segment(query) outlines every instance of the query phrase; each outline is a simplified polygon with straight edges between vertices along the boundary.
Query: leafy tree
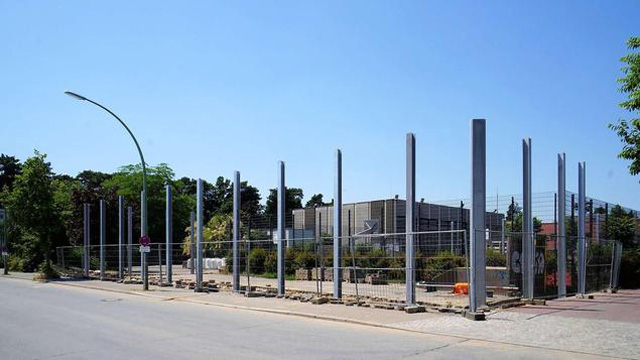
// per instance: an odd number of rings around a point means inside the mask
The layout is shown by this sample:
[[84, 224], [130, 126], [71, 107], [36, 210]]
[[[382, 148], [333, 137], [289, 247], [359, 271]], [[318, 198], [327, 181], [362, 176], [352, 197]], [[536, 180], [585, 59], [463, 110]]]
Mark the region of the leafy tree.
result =
[[[299, 188], [291, 188], [285, 187], [285, 207], [286, 211], [302, 208], [303, 190]], [[265, 207], [265, 214], [270, 215], [275, 217], [277, 214], [277, 189], [270, 189], [270, 193], [267, 199]]]
[[3, 154], [0, 154], [0, 192], [6, 187], [11, 190], [16, 177], [22, 172], [22, 166], [19, 161], [16, 157]]
[[84, 170], [77, 175], [76, 178], [82, 185], [86, 189], [101, 189], [104, 182], [112, 178], [112, 174], [89, 170]]
[[[195, 206], [195, 198], [175, 191], [175, 185], [173, 181], [174, 171], [166, 164], [162, 163], [153, 167], [147, 167], [147, 205], [148, 233], [153, 242], [164, 242], [165, 236], [165, 218], [166, 196], [165, 184], [171, 185], [174, 194], [173, 199], [173, 238], [175, 242], [184, 237], [184, 230], [189, 224], [190, 212]], [[106, 190], [125, 197], [125, 202], [133, 207], [136, 219], [135, 223], [139, 224], [140, 210], [140, 196], [142, 189], [142, 173], [140, 165], [128, 165], [123, 167], [109, 179], [102, 183], [102, 187]], [[117, 217], [117, 204], [114, 199], [113, 203], [108, 205], [113, 209], [110, 213]], [[114, 236], [111, 241], [115, 242], [116, 238]], [[114, 224], [113, 228], [117, 228]]]
[[634, 245], [633, 243], [636, 232], [636, 221], [633, 215], [627, 214], [618, 204], [612, 208], [606, 231], [609, 238], [622, 242], [624, 247], [629, 247]]
[[[513, 233], [518, 233], [523, 231], [523, 214], [522, 209], [517, 202], [512, 202], [514, 203], [510, 204], [506, 215], [505, 228], [509, 230], [513, 229]], [[534, 233], [539, 233], [542, 229], [542, 221], [536, 217], [533, 217], [533, 227]]]
[[[216, 179], [215, 185], [203, 180], [204, 194], [203, 192], [204, 218], [209, 219], [216, 214], [231, 214], [233, 210], [233, 184], [230, 180], [221, 176]], [[261, 197], [258, 189], [248, 184], [247, 180], [241, 183], [241, 210], [242, 216], [258, 216], [262, 210], [260, 203]], [[184, 177], [175, 182], [180, 192], [195, 197], [197, 190], [197, 180]]]
[[[640, 173], [640, 117], [638, 117], [640, 110], [640, 52], [632, 52], [621, 58], [626, 65], [622, 67], [624, 77], [617, 80], [621, 85], [619, 90], [628, 95], [628, 100], [618, 104], [623, 108], [636, 115], [636, 117], [629, 120], [623, 119], [619, 120], [616, 124], [610, 123], [609, 127], [617, 133], [624, 145], [618, 157], [630, 161], [629, 170], [632, 175], [636, 175]], [[629, 50], [635, 50], [640, 49], [640, 37], [631, 37], [627, 43]]]
[[22, 173], [16, 176], [12, 191], [5, 189], [2, 197], [11, 215], [10, 220], [19, 230], [19, 236], [9, 243], [9, 249], [14, 256], [23, 260], [23, 270], [31, 271], [44, 261], [48, 270], [50, 266], [50, 258], [52, 251], [54, 238], [58, 235], [62, 227], [59, 218], [59, 212], [55, 204], [55, 190], [53, 184], [53, 174], [50, 163], [45, 161], [46, 155], [35, 151], [34, 156], [27, 159], [22, 167]]
[[306, 208], [313, 208], [317, 207], [328, 206], [333, 204], [333, 200], [329, 203], [325, 203], [323, 199], [323, 194], [319, 193], [321, 194], [316, 194], [312, 195], [310, 199], [306, 202], [305, 207]]
[[[231, 220], [230, 216], [222, 214], [216, 214], [203, 226], [203, 249], [211, 251], [213, 256], [224, 256], [229, 248], [228, 240], [230, 239], [231, 230]], [[184, 255], [191, 255], [191, 244], [190, 227], [185, 229], [186, 236], [184, 238], [182, 249]], [[198, 225], [194, 224], [194, 228]]]

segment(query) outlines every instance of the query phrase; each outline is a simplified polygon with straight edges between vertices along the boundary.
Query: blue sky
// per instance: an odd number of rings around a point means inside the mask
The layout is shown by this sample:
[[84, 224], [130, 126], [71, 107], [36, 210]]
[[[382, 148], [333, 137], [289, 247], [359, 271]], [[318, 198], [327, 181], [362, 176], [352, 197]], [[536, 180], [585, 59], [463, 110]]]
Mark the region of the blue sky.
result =
[[121, 165], [138, 161], [135, 149], [123, 129], [102, 110], [62, 95], [64, 90], [72, 90], [106, 105], [127, 121], [139, 138], [149, 164], [169, 163], [178, 176], [200, 177], [213, 181], [219, 174], [230, 178], [236, 169], [264, 194], [276, 184], [277, 160], [286, 161], [288, 186], [303, 187], [306, 197], [319, 191], [332, 198], [334, 150], [343, 149], [345, 202], [404, 195], [405, 133], [414, 131], [417, 141], [417, 195], [428, 200], [467, 198], [470, 191], [469, 168], [469, 119], [487, 118], [487, 193], [521, 193], [521, 139], [531, 136], [533, 151], [533, 192], [553, 190], [556, 185], [556, 153], [567, 152], [569, 190], [577, 190], [577, 161], [587, 161], [587, 195], [639, 209], [640, 203], [639, 178], [628, 175], [627, 162], [615, 158], [622, 144], [606, 124], [628, 115], [616, 105], [623, 99], [615, 79], [621, 76], [619, 58], [627, 52], [625, 40], [638, 34], [640, 2], [634, 1], [500, 1], [396, 1], [244, 2], [6, 1], [0, 3], [2, 93], [0, 107], [3, 134], [0, 151], [25, 159], [35, 148], [48, 154], [55, 171], [74, 175], [85, 169], [113, 172]]

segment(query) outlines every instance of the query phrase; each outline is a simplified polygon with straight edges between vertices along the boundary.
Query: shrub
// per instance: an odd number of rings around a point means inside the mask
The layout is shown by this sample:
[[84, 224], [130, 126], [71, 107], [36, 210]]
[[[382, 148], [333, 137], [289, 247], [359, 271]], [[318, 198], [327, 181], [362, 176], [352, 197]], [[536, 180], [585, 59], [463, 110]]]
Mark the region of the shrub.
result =
[[633, 249], [623, 250], [621, 261], [621, 266], [619, 280], [619, 286], [623, 288], [640, 288], [640, 248]]
[[21, 258], [14, 256], [9, 256], [8, 259], [8, 267], [10, 271], [24, 272], [25, 270], [25, 260]]
[[264, 249], [260, 248], [252, 249], [249, 254], [249, 258], [250, 272], [256, 274], [261, 274], [265, 272], [265, 262], [267, 257], [267, 253]]
[[506, 254], [503, 254], [498, 251], [491, 249], [487, 249], [486, 252], [486, 266], [499, 267], [505, 267], [506, 265]]

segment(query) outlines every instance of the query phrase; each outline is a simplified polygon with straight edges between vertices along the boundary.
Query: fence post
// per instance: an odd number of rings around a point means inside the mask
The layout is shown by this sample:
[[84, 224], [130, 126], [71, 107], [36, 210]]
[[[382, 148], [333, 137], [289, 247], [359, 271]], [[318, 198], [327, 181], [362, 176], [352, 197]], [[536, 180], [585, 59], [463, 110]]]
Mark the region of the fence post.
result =
[[338, 299], [342, 299], [342, 273], [341, 266], [342, 224], [342, 154], [340, 149], [337, 149], [335, 154], [335, 172], [334, 195], [333, 243], [333, 274], [334, 288], [333, 290], [334, 298]]
[[469, 309], [472, 313], [477, 312], [478, 308], [486, 305], [486, 286], [485, 281], [486, 253], [485, 224], [486, 202], [486, 123], [484, 119], [473, 119], [471, 130], [471, 171], [472, 179], [471, 188], [472, 200], [470, 218], [470, 267], [469, 298], [470, 304]]
[[566, 216], [566, 165], [565, 152], [558, 155], [558, 198], [557, 202], [558, 214], [558, 233], [556, 239], [557, 263], [557, 275], [558, 297], [561, 298], [566, 296]]
[[129, 280], [133, 279], [132, 278], [132, 271], [133, 249], [133, 214], [132, 207], [127, 207], [128, 213], [127, 230], [128, 234], [128, 254], [127, 252], [128, 260], [128, 268]]
[[620, 242], [616, 241], [616, 252], [615, 257], [616, 255], [614, 266], [615, 270], [613, 284], [613, 288], [617, 288], [619, 284], [619, 276], [621, 268], [621, 259], [623, 248], [623, 244]]
[[239, 170], [234, 172], [233, 193], [233, 241], [232, 245], [233, 249], [233, 261], [232, 265], [233, 279], [232, 284], [234, 292], [240, 292], [240, 273], [239, 244], [241, 235], [240, 232], [240, 216], [241, 194], [241, 185], [240, 174]]
[[190, 230], [191, 228], [190, 235], [190, 259], [189, 259], [191, 266], [190, 270], [190, 274], [194, 274], [195, 270], [195, 258], [196, 254], [195, 237], [195, 214], [192, 210], [190, 213]]
[[172, 256], [173, 230], [172, 207], [172, 190], [171, 185], [167, 184], [166, 187], [166, 245], [165, 254], [166, 262], [166, 282], [170, 285], [172, 282], [172, 263], [173, 265]]
[[202, 265], [202, 252], [203, 230], [203, 186], [203, 180], [198, 178], [197, 185], [197, 237], [196, 252], [197, 256], [196, 265], [196, 283], [195, 292], [201, 292], [202, 290], [203, 270]]
[[285, 296], [285, 249], [284, 245], [285, 237], [285, 191], [286, 191], [285, 184], [285, 165], [283, 161], [279, 161], [277, 196], [277, 231], [278, 235], [277, 252], [277, 296]]
[[534, 295], [534, 240], [533, 229], [532, 206], [532, 193], [531, 188], [532, 184], [531, 163], [531, 139], [527, 138], [522, 141], [523, 149], [523, 220], [522, 224], [523, 228], [522, 241], [522, 250], [521, 263], [523, 280], [522, 281], [522, 291], [524, 299], [533, 299]]
[[585, 227], [586, 193], [586, 182], [585, 180], [586, 162], [580, 162], [578, 167], [579, 171], [578, 202], [578, 262], [579, 266], [578, 271], [578, 294], [585, 294], [586, 290], [586, 250]]
[[100, 260], [100, 280], [103, 280], [105, 276], [105, 256], [106, 234], [106, 204], [105, 200], [100, 200]]
[[411, 305], [415, 304], [415, 259], [414, 240], [415, 218], [414, 210], [415, 204], [415, 135], [409, 132], [406, 136], [406, 218], [405, 222], [406, 228], [406, 241], [405, 245], [406, 249], [406, 304]]
[[89, 276], [90, 264], [90, 204], [85, 203], [83, 207], [84, 211], [84, 257], [83, 255], [84, 263], [84, 276], [87, 277]]

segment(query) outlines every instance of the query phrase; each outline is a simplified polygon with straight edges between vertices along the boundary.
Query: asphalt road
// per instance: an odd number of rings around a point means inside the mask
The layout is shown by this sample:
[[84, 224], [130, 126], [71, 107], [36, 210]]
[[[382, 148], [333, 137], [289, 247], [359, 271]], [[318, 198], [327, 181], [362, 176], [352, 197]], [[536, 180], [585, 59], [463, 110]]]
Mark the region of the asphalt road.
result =
[[21, 280], [0, 278], [0, 359], [258, 359], [514, 359], [598, 359], [588, 355], [455, 337], [422, 334], [289, 316], [230, 309], [173, 301], [161, 301], [139, 296], [68, 287], [58, 284], [43, 284]]

